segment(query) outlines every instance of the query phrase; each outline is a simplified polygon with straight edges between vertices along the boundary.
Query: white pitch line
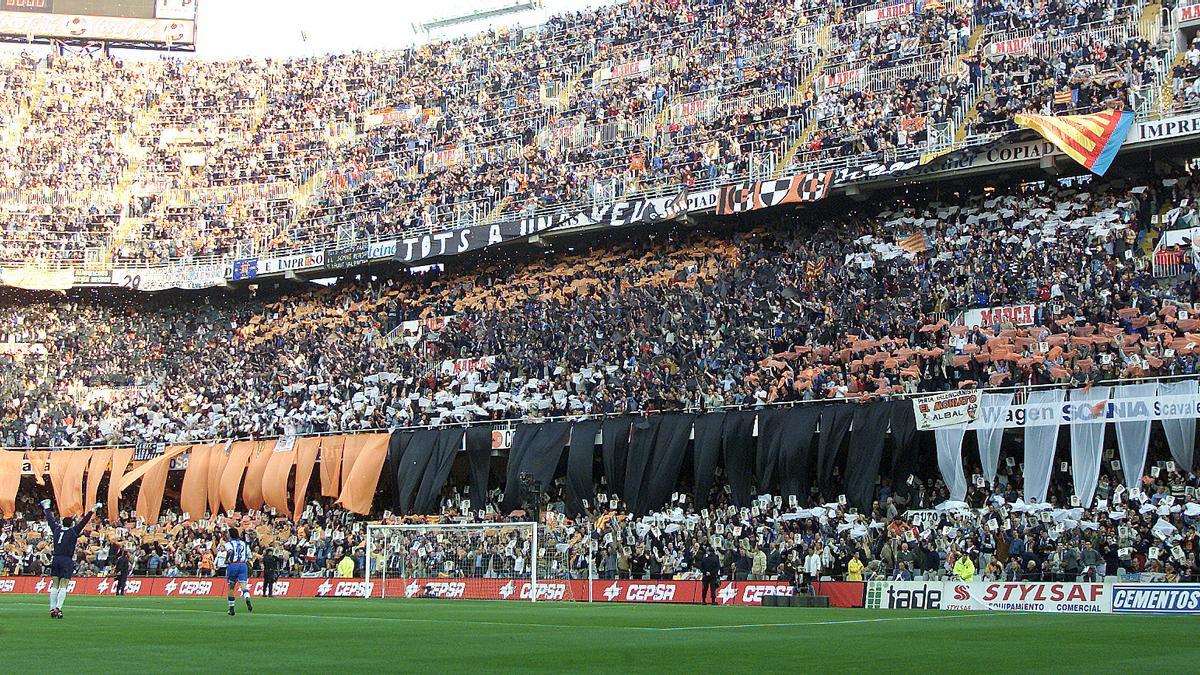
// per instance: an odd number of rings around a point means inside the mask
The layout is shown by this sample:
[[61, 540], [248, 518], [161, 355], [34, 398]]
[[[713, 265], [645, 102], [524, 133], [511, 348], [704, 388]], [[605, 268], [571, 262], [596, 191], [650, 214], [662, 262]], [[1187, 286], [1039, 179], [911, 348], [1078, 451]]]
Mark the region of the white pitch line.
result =
[[669, 631], [680, 631], [718, 629], [732, 629], [770, 627], [790, 627], [813, 626], [883, 622], [933, 620], [976, 617], [981, 616], [992, 616], [994, 612], [974, 612], [970, 614], [963, 614], [905, 617], [886, 617], [866, 619], [833, 620], [827, 621], [784, 623], [760, 623], [724, 625], [646, 628], [644, 630]]
[[[866, 623], [947, 619], [992, 616], [995, 612], [975, 612], [968, 614], [904, 617], [890, 617], [806, 622], [764, 623], [671, 627], [582, 625], [454, 619], [298, 614], [259, 612], [260, 616], [326, 620], [365, 621], [383, 621], [409, 623], [454, 624], [533, 627], [563, 629], [587, 629], [632, 630], [662, 632], [780, 627], [798, 627]], [[196, 613], [212, 615], [223, 615], [224, 611], [174, 608], [150, 608], [119, 606], [102, 606], [73, 604], [68, 607], [85, 609], [158, 613]], [[18, 606], [43, 607], [45, 603], [10, 603]]]
[[[604, 628], [637, 629], [641, 627], [625, 626], [604, 626], [486, 621], [463, 619], [443, 619], [423, 618], [329, 615], [322, 615], [258, 612], [259, 615], [275, 618], [294, 618], [328, 620], [363, 621], [383, 621], [413, 623], [456, 624], [535, 627], [556, 628], [582, 628], [587, 629]], [[72, 608], [100, 610], [125, 611], [157, 613], [196, 613], [214, 615], [224, 615], [225, 611], [171, 608], [150, 608], [119, 606], [103, 606], [72, 604], [66, 606], [68, 610]], [[10, 605], [44, 607], [44, 603], [10, 603]], [[254, 614], [243, 610], [247, 614]]]

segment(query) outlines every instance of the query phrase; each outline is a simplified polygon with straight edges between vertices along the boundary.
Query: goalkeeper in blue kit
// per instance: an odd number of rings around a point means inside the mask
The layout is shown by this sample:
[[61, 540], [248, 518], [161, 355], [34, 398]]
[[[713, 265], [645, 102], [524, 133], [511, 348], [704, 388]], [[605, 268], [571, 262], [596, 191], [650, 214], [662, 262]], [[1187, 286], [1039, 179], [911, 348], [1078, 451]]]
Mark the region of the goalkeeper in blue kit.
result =
[[53, 539], [53, 556], [51, 566], [50, 617], [59, 619], [63, 618], [62, 608], [73, 575], [75, 552], [79, 536], [96, 511], [102, 507], [98, 502], [77, 524], [72, 517], [65, 517], [60, 522], [56, 520], [50, 510], [51, 501], [45, 498], [41, 503], [48, 524], [51, 530]]

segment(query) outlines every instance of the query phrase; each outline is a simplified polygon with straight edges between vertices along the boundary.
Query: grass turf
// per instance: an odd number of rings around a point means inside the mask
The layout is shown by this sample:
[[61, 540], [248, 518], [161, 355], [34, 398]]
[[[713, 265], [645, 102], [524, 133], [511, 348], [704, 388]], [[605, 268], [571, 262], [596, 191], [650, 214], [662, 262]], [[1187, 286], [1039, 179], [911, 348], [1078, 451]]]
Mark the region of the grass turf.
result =
[[1158, 672], [1196, 672], [1200, 618], [1174, 616], [1068, 615], [1006, 613], [609, 604], [424, 600], [302, 599], [258, 600], [254, 614], [247, 614], [240, 599], [236, 618], [227, 616], [225, 599], [68, 597], [64, 620], [50, 620], [45, 596], [0, 596], [0, 672], [278, 672], [411, 671], [564, 672], [896, 671], [907, 672], [1104, 672], [1151, 667]]

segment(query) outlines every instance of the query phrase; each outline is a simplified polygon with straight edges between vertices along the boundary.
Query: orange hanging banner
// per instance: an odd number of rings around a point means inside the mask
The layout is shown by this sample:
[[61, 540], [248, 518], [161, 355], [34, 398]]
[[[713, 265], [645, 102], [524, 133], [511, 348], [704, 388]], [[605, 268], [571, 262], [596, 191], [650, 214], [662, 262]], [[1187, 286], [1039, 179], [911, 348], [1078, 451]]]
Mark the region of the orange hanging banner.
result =
[[220, 483], [220, 502], [222, 511], [236, 511], [238, 504], [238, 496], [242, 478], [250, 455], [258, 445], [258, 441], [238, 441], [233, 443], [229, 456], [223, 471]]
[[207, 487], [207, 493], [208, 511], [213, 517], [220, 513], [220, 487], [223, 474], [232, 446], [232, 442], [222, 442], [214, 446], [210, 454]]
[[370, 434], [353, 434], [345, 437], [345, 441], [342, 453], [341, 473], [342, 487], [344, 488], [346, 479], [351, 473], [354, 464], [368, 440]]
[[390, 434], [359, 434], [361, 441], [357, 458], [349, 474], [343, 477], [344, 486], [338, 502], [351, 511], [360, 514], [366, 514], [370, 512], [378, 482], [387, 453]]
[[169, 446], [162, 455], [146, 462], [138, 469], [144, 469], [138, 494], [136, 510], [139, 517], [147, 523], [157, 523], [161, 511], [163, 496], [172, 458], [188, 451], [191, 446], [184, 446]]
[[262, 509], [263, 502], [263, 477], [277, 441], [262, 441], [250, 460], [243, 488], [243, 501], [247, 509], [254, 510]]
[[290, 515], [291, 510], [288, 500], [288, 479], [296, 457], [296, 450], [290, 450], [279, 451], [277, 449], [271, 452], [262, 480], [263, 496], [265, 504], [274, 509], [277, 514], [284, 515]]
[[116, 523], [120, 521], [119, 508], [119, 500], [121, 492], [120, 484], [126, 470], [134, 454], [134, 448], [118, 448], [113, 450], [108, 495], [107, 517], [110, 523]]
[[185, 472], [180, 495], [180, 507], [186, 518], [193, 521], [203, 519], [205, 515], [209, 472], [209, 464], [213, 445], [196, 445], [191, 448], [188, 460], [188, 466]]
[[87, 471], [85, 509], [89, 509], [97, 503], [100, 484], [111, 463], [113, 453], [113, 449], [98, 449], [92, 451]]
[[22, 475], [24, 456], [23, 452], [0, 451], [0, 516], [8, 520], [15, 516], [15, 500]]
[[51, 453], [48, 451], [26, 451], [25, 455], [28, 459], [30, 464], [32, 473], [38, 486], [44, 486], [45, 482], [44, 477], [47, 470], [47, 465]]
[[321, 438], [320, 455], [321, 489], [322, 496], [337, 498], [340, 494], [340, 483], [343, 449], [346, 439], [343, 435]]
[[306, 495], [316, 459], [322, 442], [322, 438], [310, 437], [298, 439], [296, 443], [296, 471], [293, 502], [293, 520], [298, 521], [303, 512]]

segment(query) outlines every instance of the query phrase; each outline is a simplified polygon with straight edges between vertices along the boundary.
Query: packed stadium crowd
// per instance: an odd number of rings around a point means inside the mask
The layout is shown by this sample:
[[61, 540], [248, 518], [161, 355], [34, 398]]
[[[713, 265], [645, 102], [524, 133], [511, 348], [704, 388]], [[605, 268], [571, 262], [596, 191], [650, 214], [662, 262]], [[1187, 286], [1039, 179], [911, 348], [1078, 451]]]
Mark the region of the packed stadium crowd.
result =
[[[1060, 581], [1128, 574], [1150, 582], [1200, 581], [1200, 486], [1194, 473], [1168, 469], [1159, 460], [1143, 478], [1128, 486], [1120, 473], [1104, 467], [1094, 503], [1086, 507], [1070, 503], [1070, 481], [1065, 474], [1055, 481], [1047, 504], [1022, 502], [1020, 465], [1001, 463], [994, 485], [974, 479], [965, 502], [953, 502], [942, 479], [928, 473], [928, 462], [908, 481], [880, 480], [871, 509], [862, 513], [841, 501], [792, 503], [764, 494], [748, 508], [735, 508], [719, 481], [705, 501], [686, 490], [673, 495], [669, 505], [639, 518], [628, 514], [618, 495], [600, 493], [586, 511], [569, 518], [561, 480], [551, 486], [543, 497], [544, 523], [539, 552], [540, 579], [699, 579], [699, 559], [710, 549], [719, 556], [722, 577], [732, 580], [786, 579], [800, 587], [814, 580], [902, 580], [955, 578], [965, 571], [982, 580]], [[132, 572], [152, 576], [214, 576], [225, 564], [213, 538], [228, 526], [240, 527], [254, 552], [250, 568], [260, 572], [266, 564], [280, 576], [362, 576], [367, 553], [363, 518], [318, 498], [309, 502], [295, 520], [266, 511], [188, 520], [169, 504], [158, 523], [146, 523], [124, 510], [114, 521], [94, 523], [78, 553], [77, 575], [109, 576], [122, 552], [129, 554]], [[481, 522], [496, 526], [462, 535], [447, 531], [376, 532], [371, 554], [374, 569], [395, 577], [467, 577], [498, 578], [527, 576], [532, 562], [528, 530], [505, 526], [505, 522], [528, 519], [524, 511], [500, 512], [500, 490], [491, 490], [486, 512], [469, 512], [460, 484], [444, 488], [438, 515], [398, 517], [378, 506], [368, 518], [384, 524]], [[35, 502], [42, 493], [32, 484], [19, 500], [20, 512], [0, 530], [0, 574], [43, 574], [50, 560], [45, 531]], [[967, 460], [968, 471], [980, 472], [977, 460]]]
[[[537, 29], [495, 31], [403, 50], [277, 60], [216, 62], [23, 55], [3, 66], [4, 170], [0, 176], [0, 262], [81, 262], [87, 248], [110, 247], [118, 260], [145, 262], [281, 252], [327, 243], [333, 236], [382, 237], [614, 199], [624, 193], [742, 176], [790, 157], [798, 164], [839, 155], [864, 162], [908, 149], [918, 152], [935, 127], [946, 141], [959, 129], [985, 134], [1009, 129], [1017, 112], [1089, 112], [1105, 107], [1134, 108], [1139, 98], [1156, 94], [1172, 60], [1166, 42], [1138, 27], [1142, 3], [1126, 0], [1035, 3], [925, 2], [898, 5], [876, 19], [877, 3], [843, 0], [839, 2], [641, 0], [555, 16]], [[1019, 50], [989, 51], [988, 44], [1033, 29], [1037, 41]], [[1192, 87], [1188, 59], [1173, 74], [1181, 102]]]
[[[287, 286], [244, 293], [215, 292], [155, 298], [126, 294], [11, 295], [0, 301], [0, 340], [8, 375], [0, 385], [0, 443], [8, 447], [87, 446], [255, 437], [470, 421], [761, 405], [801, 400], [882, 396], [959, 388], [1084, 383], [1197, 372], [1195, 304], [1200, 290], [1191, 271], [1160, 284], [1152, 275], [1143, 240], [1157, 213], [1193, 219], [1197, 183], [1189, 174], [1070, 185], [1047, 183], [1001, 186], [976, 194], [918, 190], [873, 204], [773, 216], [761, 226], [669, 227], [589, 241], [578, 250], [494, 254], [441, 272], [350, 280], [325, 288]], [[1026, 321], [1007, 315], [978, 325], [953, 321], [964, 309], [1032, 305]]]

